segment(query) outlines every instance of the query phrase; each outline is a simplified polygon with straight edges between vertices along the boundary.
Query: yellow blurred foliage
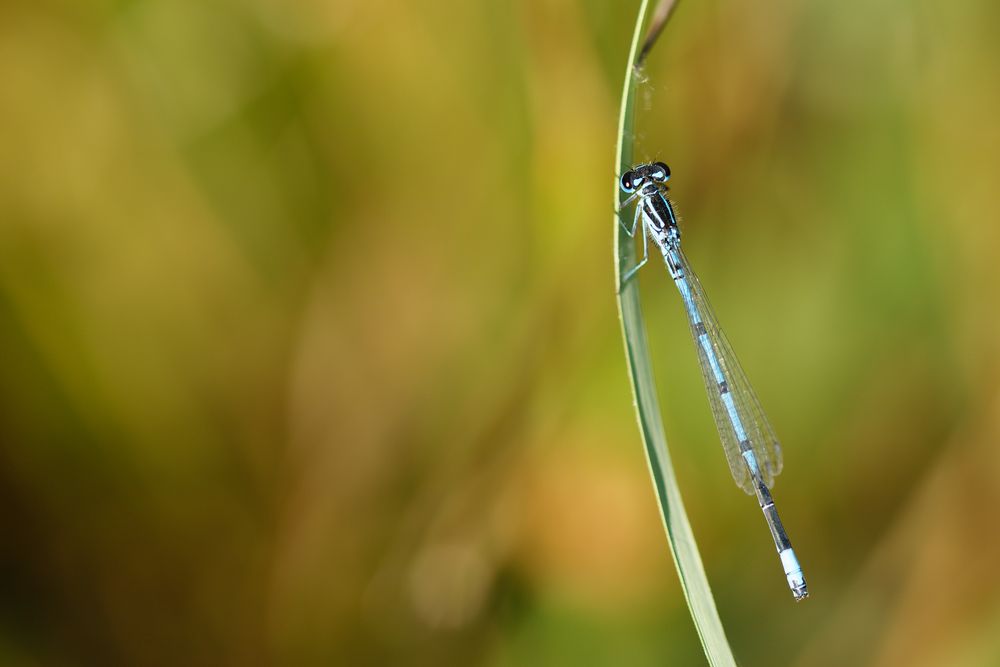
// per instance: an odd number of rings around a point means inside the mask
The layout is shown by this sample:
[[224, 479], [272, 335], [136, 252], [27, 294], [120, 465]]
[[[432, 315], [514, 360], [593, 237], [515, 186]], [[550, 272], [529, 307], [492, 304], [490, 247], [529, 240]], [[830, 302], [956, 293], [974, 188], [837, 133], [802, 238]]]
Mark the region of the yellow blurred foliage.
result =
[[[703, 658], [671, 564], [634, 420], [615, 313], [611, 254], [616, 108], [634, 7], [597, 0], [505, 3], [229, 0], [11, 1], [0, 6], [0, 511], [3, 528], [0, 663], [16, 665], [700, 664]], [[786, 469], [775, 491], [810, 582], [810, 601], [792, 605], [757, 507], [731, 484], [700, 382], [680, 304], [661, 267], [647, 266], [641, 276], [668, 436], [694, 529], [730, 640], [743, 664], [996, 665], [1000, 660], [1000, 544], [995, 527], [1000, 503], [1000, 313], [996, 176], [1000, 171], [1000, 54], [995, 3], [727, 1], [681, 4], [652, 59], [641, 91], [638, 156], [668, 161], [689, 254], [785, 445]]]

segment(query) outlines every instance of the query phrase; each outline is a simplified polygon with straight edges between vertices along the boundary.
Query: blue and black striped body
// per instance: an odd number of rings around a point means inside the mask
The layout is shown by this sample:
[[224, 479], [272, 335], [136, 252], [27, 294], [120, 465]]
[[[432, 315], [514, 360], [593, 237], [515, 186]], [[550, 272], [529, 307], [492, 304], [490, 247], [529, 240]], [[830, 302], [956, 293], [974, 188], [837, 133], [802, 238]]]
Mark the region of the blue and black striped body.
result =
[[[756, 396], [716, 321], [704, 291], [681, 249], [680, 232], [672, 205], [664, 194], [665, 186], [647, 178], [636, 191], [644, 230], [660, 249], [670, 274], [684, 302], [714, 416], [734, 480], [747, 492], [755, 495], [767, 521], [790, 587], [797, 601], [808, 595], [803, 574], [777, 512], [769, 488], [781, 468], [781, 449]], [[644, 165], [632, 171], [641, 176], [651, 165]]]

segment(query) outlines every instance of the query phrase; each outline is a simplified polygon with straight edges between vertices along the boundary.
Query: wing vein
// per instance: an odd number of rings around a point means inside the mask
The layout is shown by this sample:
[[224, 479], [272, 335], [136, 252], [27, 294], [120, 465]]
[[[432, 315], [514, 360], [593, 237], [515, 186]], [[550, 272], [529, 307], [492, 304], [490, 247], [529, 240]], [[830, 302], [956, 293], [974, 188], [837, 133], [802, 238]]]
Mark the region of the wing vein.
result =
[[[754, 391], [718, 322], [704, 290], [682, 251], [677, 249], [677, 256], [690, 293], [687, 310], [704, 382], [716, 424], [733, 478], [737, 485], [749, 494], [753, 494], [753, 484], [741, 454], [737, 432], [718, 387], [716, 371], [720, 372], [732, 397], [738, 419], [754, 453], [764, 482], [769, 488], [773, 487], [775, 477], [781, 472], [783, 464], [781, 447]], [[713, 353], [709, 355], [702, 343], [701, 332], [696, 328], [699, 321], [704, 327], [704, 334]]]

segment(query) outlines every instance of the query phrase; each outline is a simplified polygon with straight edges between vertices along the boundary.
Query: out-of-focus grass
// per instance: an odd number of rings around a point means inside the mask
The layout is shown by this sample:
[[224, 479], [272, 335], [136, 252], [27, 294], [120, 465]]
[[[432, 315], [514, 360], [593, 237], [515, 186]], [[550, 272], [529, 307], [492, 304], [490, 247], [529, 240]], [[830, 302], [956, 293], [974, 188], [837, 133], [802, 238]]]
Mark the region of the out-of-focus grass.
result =
[[[634, 9], [600, 1], [498, 4], [136, 0], [116, 3], [12, 0], [0, 6], [0, 560], [0, 653], [11, 664], [539, 664], [698, 664], [702, 653], [667, 558], [629, 404], [608, 265], [607, 204], [620, 72]], [[729, 640], [745, 664], [939, 664], [948, 655], [972, 665], [996, 663], [1000, 546], [990, 530], [999, 499], [1000, 366], [996, 205], [1000, 101], [994, 3], [725, 1], [682, 4], [649, 64], [650, 84], [640, 91], [638, 159], [669, 160], [690, 252], [787, 449], [780, 497], [814, 592], [807, 606], [790, 603], [755, 507], [728, 480], [675, 297], [655, 268], [640, 278], [674, 461]]]

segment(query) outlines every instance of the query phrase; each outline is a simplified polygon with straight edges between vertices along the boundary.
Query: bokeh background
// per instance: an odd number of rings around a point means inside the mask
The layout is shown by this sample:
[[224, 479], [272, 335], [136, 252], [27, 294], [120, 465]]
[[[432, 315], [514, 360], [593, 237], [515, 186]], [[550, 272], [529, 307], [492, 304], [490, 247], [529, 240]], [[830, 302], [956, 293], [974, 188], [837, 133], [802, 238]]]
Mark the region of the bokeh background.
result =
[[[611, 246], [614, 143], [622, 72], [636, 4], [597, 0], [518, 2], [307, 0], [7, 0], [0, 5], [0, 656], [3, 665], [695, 665], [704, 661], [670, 559], [633, 414], [614, 302]], [[679, 300], [660, 266], [644, 268], [641, 280], [668, 437], [696, 537], [734, 650], [743, 665], [1000, 665], [1000, 227], [997, 178], [1000, 173], [1000, 4], [987, 0], [941, 3], [930, 0], [684, 0], [654, 53], [640, 94], [638, 155], [669, 161], [689, 254], [785, 446], [786, 469], [774, 492], [809, 579], [812, 598], [793, 604], [757, 505], [732, 485], [714, 429]]]

